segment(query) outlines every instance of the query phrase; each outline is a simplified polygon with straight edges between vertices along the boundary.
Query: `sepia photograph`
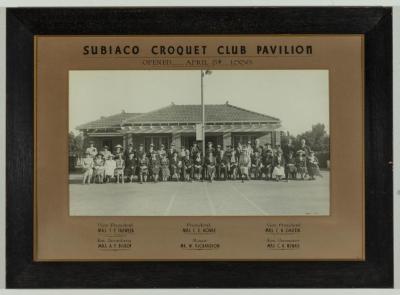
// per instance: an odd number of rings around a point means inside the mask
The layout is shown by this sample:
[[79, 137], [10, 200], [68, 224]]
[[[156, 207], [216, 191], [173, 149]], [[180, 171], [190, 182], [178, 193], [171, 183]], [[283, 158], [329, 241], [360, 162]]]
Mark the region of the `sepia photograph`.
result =
[[329, 70], [194, 70], [69, 70], [69, 204], [71, 216], [321, 216], [330, 214]]

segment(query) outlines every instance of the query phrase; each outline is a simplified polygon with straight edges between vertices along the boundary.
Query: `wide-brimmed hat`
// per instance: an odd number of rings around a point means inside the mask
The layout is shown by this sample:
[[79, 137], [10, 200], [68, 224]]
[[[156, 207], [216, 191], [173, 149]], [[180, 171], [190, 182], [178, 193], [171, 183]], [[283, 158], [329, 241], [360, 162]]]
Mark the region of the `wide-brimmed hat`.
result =
[[116, 148], [121, 148], [123, 147], [119, 144], [114, 147]]
[[102, 148], [107, 149], [108, 149], [110, 148], [106, 145]]
[[151, 142], [150, 147], [154, 147], [154, 143], [153, 145]]

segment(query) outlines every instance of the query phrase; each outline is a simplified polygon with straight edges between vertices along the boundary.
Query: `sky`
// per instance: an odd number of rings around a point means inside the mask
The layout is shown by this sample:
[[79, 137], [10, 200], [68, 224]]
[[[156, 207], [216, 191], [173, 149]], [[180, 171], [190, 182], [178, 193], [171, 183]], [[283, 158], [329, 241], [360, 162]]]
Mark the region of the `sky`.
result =
[[[213, 70], [211, 74], [204, 77], [204, 99], [206, 104], [223, 104], [227, 102], [232, 105], [279, 118], [282, 122], [282, 130], [287, 131], [293, 135], [297, 135], [311, 129], [312, 125], [323, 122], [329, 131], [329, 70]], [[139, 113], [155, 110], [171, 104], [201, 104], [200, 70], [95, 70], [69, 71], [69, 127], [71, 132], [78, 125], [123, 111]]]

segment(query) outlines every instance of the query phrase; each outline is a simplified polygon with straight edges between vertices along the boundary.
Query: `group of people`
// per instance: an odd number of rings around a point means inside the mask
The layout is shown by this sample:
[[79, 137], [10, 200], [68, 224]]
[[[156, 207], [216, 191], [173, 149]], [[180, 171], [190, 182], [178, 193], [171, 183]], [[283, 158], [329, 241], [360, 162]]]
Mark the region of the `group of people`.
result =
[[215, 148], [211, 142], [208, 142], [204, 155], [196, 142], [190, 149], [183, 147], [177, 152], [173, 143], [167, 151], [162, 144], [157, 151], [152, 143], [146, 152], [142, 143], [136, 151], [131, 143], [124, 152], [121, 145], [116, 145], [114, 155], [106, 145], [99, 153], [92, 143], [86, 150], [85, 157], [82, 161], [83, 175], [83, 184], [117, 182], [115, 183], [133, 182], [137, 181], [141, 183], [149, 181], [195, 181], [234, 180], [239, 179], [243, 182], [252, 179], [260, 179], [280, 181], [285, 180], [309, 179], [314, 180], [316, 176], [321, 176], [318, 161], [314, 153], [306, 144], [303, 138], [299, 147], [295, 148], [290, 141], [283, 148], [279, 146], [272, 148], [270, 144], [261, 145], [257, 138], [253, 146], [250, 141], [244, 144], [239, 143], [234, 147], [229, 145], [224, 149], [219, 145]]

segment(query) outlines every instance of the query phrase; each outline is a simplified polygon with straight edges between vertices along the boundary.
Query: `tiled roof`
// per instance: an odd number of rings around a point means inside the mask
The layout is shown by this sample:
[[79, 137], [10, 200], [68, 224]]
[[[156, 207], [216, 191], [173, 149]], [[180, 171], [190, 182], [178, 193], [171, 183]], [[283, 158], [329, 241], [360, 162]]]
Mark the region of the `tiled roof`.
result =
[[[146, 123], [197, 123], [201, 122], [201, 105], [178, 105], [172, 104], [168, 106], [154, 111], [146, 113], [121, 113], [107, 117], [103, 117], [98, 120], [83, 124], [77, 127], [78, 130], [87, 129], [97, 129], [118, 127], [122, 125], [126, 125]], [[214, 105], [205, 105], [206, 122], [213, 122], [217, 123], [222, 122], [246, 122], [269, 123], [280, 123], [280, 119], [263, 114], [251, 111], [231, 105], [227, 103], [226, 104]]]
[[[144, 123], [171, 123], [175, 122], [184, 123], [192, 123], [201, 122], [201, 105], [179, 105], [171, 104], [169, 106], [137, 116], [127, 119], [125, 124]], [[205, 122], [257, 122], [280, 123], [279, 119], [263, 114], [240, 108], [226, 103], [227, 104], [213, 105], [205, 105], [205, 116], [206, 114]]]
[[87, 129], [97, 129], [110, 128], [117, 127], [121, 126], [122, 123], [128, 119], [131, 119], [137, 116], [142, 115], [141, 113], [129, 113], [123, 112], [111, 116], [105, 117], [101, 117], [100, 119], [86, 123], [86, 124], [79, 125], [76, 129], [80, 130]]

